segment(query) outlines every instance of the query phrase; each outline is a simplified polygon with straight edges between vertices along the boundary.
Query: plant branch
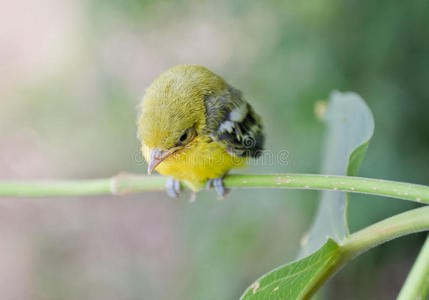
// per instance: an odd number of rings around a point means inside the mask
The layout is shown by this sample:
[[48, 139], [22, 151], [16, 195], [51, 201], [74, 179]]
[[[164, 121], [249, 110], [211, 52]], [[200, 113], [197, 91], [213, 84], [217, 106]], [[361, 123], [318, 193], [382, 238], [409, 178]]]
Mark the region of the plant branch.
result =
[[[429, 204], [429, 187], [420, 185], [383, 180], [348, 176], [315, 175], [307, 174], [269, 174], [265, 175], [229, 175], [225, 177], [224, 182], [225, 186], [231, 188], [284, 188], [318, 190], [330, 190], [377, 195], [407, 200]], [[17, 197], [21, 196], [34, 197], [59, 196], [82, 195], [103, 195], [108, 194], [121, 195], [125, 194], [164, 190], [167, 178], [160, 176], [150, 176], [122, 173], [114, 177], [105, 179], [79, 180], [53, 180], [31, 181], [0, 181], [0, 196], [10, 196]]]
[[342, 252], [346, 254], [346, 257], [354, 257], [378, 245], [398, 237], [417, 232], [429, 230], [429, 206], [425, 206], [417, 209], [410, 210], [383, 220], [377, 223], [367, 227], [351, 235], [339, 244], [341, 245]]
[[397, 299], [399, 300], [416, 299], [427, 299], [429, 292], [429, 236], [428, 236], [413, 266]]
[[[362, 253], [383, 243], [398, 237], [413, 233], [429, 230], [429, 206], [418, 208], [396, 215], [381, 221], [352, 234], [339, 243], [338, 253], [332, 256], [325, 269], [319, 275], [310, 288], [308, 294], [305, 295], [304, 299], [310, 299], [321, 285], [343, 266], [352, 259]], [[422, 279], [417, 276], [424, 275], [420, 272], [416, 276], [415, 280], [419, 280], [419, 286], [422, 290], [428, 287], [422, 280], [427, 280], [427, 268], [424, 273], [426, 276]], [[406, 297], [405, 299], [424, 299], [426, 298]], [[426, 267], [428, 261], [426, 256]]]

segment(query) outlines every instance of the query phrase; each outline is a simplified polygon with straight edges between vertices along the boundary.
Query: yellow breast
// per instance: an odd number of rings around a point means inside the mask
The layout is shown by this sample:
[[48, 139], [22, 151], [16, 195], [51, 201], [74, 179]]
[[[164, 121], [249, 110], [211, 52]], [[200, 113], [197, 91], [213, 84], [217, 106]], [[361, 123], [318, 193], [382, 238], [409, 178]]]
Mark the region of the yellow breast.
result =
[[[231, 155], [219, 144], [215, 142], [208, 142], [197, 137], [183, 150], [165, 159], [156, 169], [160, 173], [167, 176], [171, 176], [175, 179], [195, 183], [203, 183], [208, 179], [212, 179], [220, 177], [226, 174], [230, 169], [237, 168], [241, 168], [246, 166], [247, 159]], [[143, 145], [142, 150], [144, 156], [147, 162], [149, 159], [151, 150], [147, 146]]]

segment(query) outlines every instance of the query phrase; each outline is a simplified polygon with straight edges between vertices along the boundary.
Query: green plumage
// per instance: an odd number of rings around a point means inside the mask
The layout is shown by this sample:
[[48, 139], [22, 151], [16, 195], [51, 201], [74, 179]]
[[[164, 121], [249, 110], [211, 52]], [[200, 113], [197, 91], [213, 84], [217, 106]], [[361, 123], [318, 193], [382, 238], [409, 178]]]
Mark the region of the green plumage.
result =
[[[148, 163], [148, 172], [155, 170], [164, 175], [170, 176], [176, 180], [182, 180], [193, 184], [196, 188], [208, 180], [212, 182], [220, 195], [225, 195], [225, 190], [222, 185], [222, 178], [231, 169], [245, 167], [249, 157], [257, 157], [262, 153], [264, 137], [260, 118], [244, 99], [241, 92], [227, 84], [221, 77], [201, 66], [189, 65], [180, 65], [172, 68], [161, 74], [147, 89], [141, 108], [141, 113], [139, 119], [139, 133], [142, 143], [142, 152]], [[169, 189], [172, 195], [178, 192], [171, 188], [178, 185], [172, 184]]]

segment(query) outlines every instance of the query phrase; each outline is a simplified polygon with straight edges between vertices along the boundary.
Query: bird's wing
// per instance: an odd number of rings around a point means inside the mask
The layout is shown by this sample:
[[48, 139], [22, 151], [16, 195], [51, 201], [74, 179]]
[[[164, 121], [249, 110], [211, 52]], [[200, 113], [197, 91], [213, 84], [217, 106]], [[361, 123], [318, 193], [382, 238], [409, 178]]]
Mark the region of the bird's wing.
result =
[[233, 87], [228, 86], [222, 95], [210, 95], [205, 98], [207, 132], [214, 141], [224, 144], [228, 152], [233, 155], [240, 157], [257, 157], [262, 154], [264, 139], [263, 129], [260, 117], [256, 114], [251, 106], [244, 100], [241, 92]]

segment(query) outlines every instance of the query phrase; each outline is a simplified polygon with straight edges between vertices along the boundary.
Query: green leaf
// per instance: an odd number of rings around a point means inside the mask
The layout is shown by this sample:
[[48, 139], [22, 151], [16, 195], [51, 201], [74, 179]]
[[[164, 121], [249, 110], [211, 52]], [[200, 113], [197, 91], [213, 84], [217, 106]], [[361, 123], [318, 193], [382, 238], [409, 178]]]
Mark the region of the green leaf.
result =
[[[374, 123], [372, 113], [360, 96], [354, 93], [347, 93], [333, 92], [331, 96], [325, 116], [325, 120], [327, 128], [327, 133], [322, 173], [332, 175], [342, 175], [355, 176], [360, 166], [365, 153], [374, 130]], [[347, 218], [347, 212], [348, 200], [345, 192], [323, 191], [321, 195], [321, 199], [317, 213], [313, 224], [304, 241], [299, 257], [304, 257], [320, 248], [329, 237], [340, 243], [349, 233]]]
[[[270, 299], [308, 299], [327, 278], [331, 275], [344, 263], [353, 256], [344, 251], [337, 245], [349, 235], [346, 217], [347, 207], [347, 198], [344, 192], [323, 191], [321, 202], [313, 225], [306, 239], [306, 244], [300, 253], [300, 257], [306, 257], [278, 268], [263, 276], [247, 289], [241, 299], [245, 300]], [[325, 116], [325, 121], [327, 125], [327, 134], [324, 164], [321, 173], [332, 175], [356, 175], [367, 148], [369, 141], [373, 134], [374, 124], [371, 112], [362, 99], [357, 94], [333, 92]]]
[[[299, 260], [278, 268], [265, 275], [258, 280], [247, 289], [240, 300], [278, 299], [299, 300], [309, 299], [324, 282], [350, 260], [356, 256], [378, 245], [398, 237], [412, 233], [429, 230], [429, 206], [425, 206], [396, 215], [369, 226], [351, 235], [340, 244], [329, 238], [323, 247], [311, 255], [303, 259]], [[426, 281], [422, 280], [422, 295], [426, 294], [425, 282]], [[426, 268], [421, 268], [418, 273], [421, 271], [426, 272]], [[405, 299], [415, 299], [409, 297]]]
[[311, 255], [301, 260], [282, 266], [263, 276], [247, 289], [244, 294], [240, 299], [242, 300], [275, 299], [306, 299], [317, 288], [320, 283], [320, 278], [324, 277], [336, 266], [338, 258], [339, 247], [335, 241], [329, 239], [327, 243], [320, 249]]

